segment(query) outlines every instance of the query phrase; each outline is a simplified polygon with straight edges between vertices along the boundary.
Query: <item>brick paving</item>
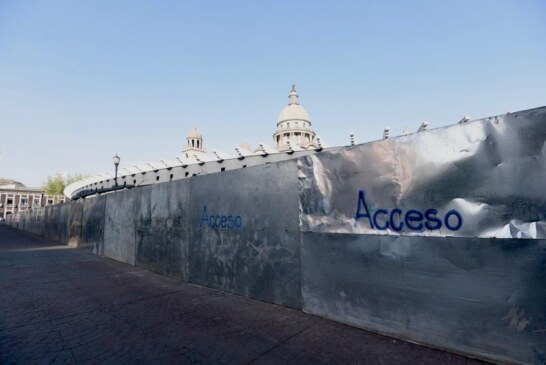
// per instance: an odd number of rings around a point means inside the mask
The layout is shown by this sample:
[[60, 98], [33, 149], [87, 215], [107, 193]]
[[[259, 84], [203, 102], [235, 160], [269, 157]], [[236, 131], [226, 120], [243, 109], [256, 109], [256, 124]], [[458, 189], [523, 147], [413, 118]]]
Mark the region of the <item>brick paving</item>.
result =
[[45, 364], [49, 363], [108, 364], [190, 364], [194, 363], [227, 364], [342, 363], [349, 364], [484, 364], [480, 361], [382, 336], [290, 309], [187, 283], [59, 244], [0, 224], [0, 364]]

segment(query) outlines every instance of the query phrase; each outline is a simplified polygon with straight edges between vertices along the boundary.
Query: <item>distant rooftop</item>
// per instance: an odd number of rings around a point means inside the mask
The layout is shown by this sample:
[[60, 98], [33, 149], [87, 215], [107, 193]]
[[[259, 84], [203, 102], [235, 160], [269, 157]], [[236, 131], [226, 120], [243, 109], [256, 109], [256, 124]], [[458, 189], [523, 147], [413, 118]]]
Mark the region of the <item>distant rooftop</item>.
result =
[[5, 190], [12, 190], [27, 191], [42, 192], [42, 188], [38, 187], [28, 187], [22, 183], [8, 178], [0, 178], [0, 189]]

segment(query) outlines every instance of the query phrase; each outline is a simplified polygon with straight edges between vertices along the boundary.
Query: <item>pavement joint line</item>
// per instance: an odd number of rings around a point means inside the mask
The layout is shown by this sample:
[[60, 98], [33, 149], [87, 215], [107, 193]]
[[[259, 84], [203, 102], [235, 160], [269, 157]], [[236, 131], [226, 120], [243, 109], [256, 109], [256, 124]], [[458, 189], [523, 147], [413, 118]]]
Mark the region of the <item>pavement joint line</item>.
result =
[[314, 326], [319, 322], [323, 320], [324, 319], [320, 317], [316, 317], [316, 319], [308, 325], [291, 335], [284, 339], [280, 341], [269, 349], [264, 352], [255, 358], [247, 362], [245, 365], [248, 365], [254, 363], [264, 356], [291, 340], [293, 338], [308, 330], [310, 328]]

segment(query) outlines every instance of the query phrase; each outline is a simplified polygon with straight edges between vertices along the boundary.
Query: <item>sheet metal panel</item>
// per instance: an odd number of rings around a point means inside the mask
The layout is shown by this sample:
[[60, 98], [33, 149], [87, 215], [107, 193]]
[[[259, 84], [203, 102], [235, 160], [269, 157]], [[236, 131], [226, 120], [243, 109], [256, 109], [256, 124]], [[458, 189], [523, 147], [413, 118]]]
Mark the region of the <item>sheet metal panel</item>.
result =
[[42, 218], [43, 222], [41, 233], [37, 233], [49, 238], [52, 236], [53, 226], [52, 228], [51, 213], [51, 206], [47, 206], [42, 210], [44, 210]]
[[290, 161], [265, 165], [203, 176], [198, 176], [191, 179], [191, 243], [189, 251], [190, 265], [189, 269], [190, 281], [253, 298], [301, 309], [298, 209], [298, 191], [297, 168], [295, 161]]
[[546, 238], [546, 131], [546, 107], [544, 107], [375, 142], [325, 152], [300, 158], [301, 217], [303, 231], [395, 235], [518, 238]]
[[135, 265], [136, 228], [136, 206], [138, 190], [132, 190], [120, 191], [106, 195], [105, 221], [104, 228], [104, 256], [129, 264]]
[[64, 244], [68, 244], [69, 228], [69, 204], [63, 203], [56, 206], [58, 213], [58, 217], [57, 217], [59, 224], [57, 233], [58, 237], [58, 241]]
[[32, 210], [31, 216], [32, 214], [32, 216], [30, 224], [30, 231], [35, 234], [44, 235], [44, 229], [45, 225], [43, 220], [45, 212], [45, 211], [44, 207], [40, 209]]
[[34, 218], [33, 214], [36, 209], [30, 209], [32, 210], [28, 210], [22, 215], [21, 216], [19, 225], [19, 229], [20, 229], [31, 232], [32, 219]]
[[33, 209], [29, 211], [28, 211], [27, 215], [25, 219], [26, 230], [33, 232], [36, 230], [35, 227], [37, 225], [38, 219], [38, 212], [42, 209]]
[[47, 237], [53, 240], [58, 241], [58, 234], [60, 222], [59, 221], [59, 211], [56, 206], [46, 206], [47, 226]]
[[68, 222], [69, 208], [67, 204], [60, 204], [58, 205], [50, 206], [48, 219], [50, 225], [49, 238], [58, 242], [65, 244], [67, 244], [68, 240]]
[[156, 184], [138, 189], [136, 232], [137, 247], [136, 252], [136, 266], [143, 267], [166, 275], [175, 276], [187, 281], [188, 277], [189, 216], [190, 196], [190, 180], [186, 179], [170, 183]]
[[546, 241], [527, 239], [474, 239], [313, 233], [302, 233], [302, 290], [304, 311], [363, 328], [414, 341], [498, 361], [513, 361], [532, 364], [544, 363], [546, 359], [546, 250]]
[[31, 210], [30, 216], [30, 220], [28, 223], [30, 232], [41, 235], [44, 235], [45, 231], [45, 226], [44, 219], [45, 211], [44, 207], [39, 209]]
[[106, 196], [98, 196], [96, 197], [90, 198], [83, 200], [82, 225], [82, 231], [81, 246], [96, 254], [103, 255], [104, 253], [104, 239], [105, 217], [105, 210]]
[[7, 224], [13, 227], [23, 230], [27, 230], [27, 226], [26, 222], [28, 215], [27, 211], [20, 213], [18, 219], [16, 223], [9, 219], [7, 220]]
[[68, 228], [68, 245], [72, 247], [79, 247], [81, 244], [82, 229], [83, 209], [84, 199], [78, 200], [67, 203], [69, 207]]

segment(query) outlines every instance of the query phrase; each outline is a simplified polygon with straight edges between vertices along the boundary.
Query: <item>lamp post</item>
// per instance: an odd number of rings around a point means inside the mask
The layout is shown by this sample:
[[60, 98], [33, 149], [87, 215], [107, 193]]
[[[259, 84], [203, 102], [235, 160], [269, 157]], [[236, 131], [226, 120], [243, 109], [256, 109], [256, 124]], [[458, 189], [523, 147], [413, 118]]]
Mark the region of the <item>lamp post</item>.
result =
[[120, 157], [116, 154], [113, 158], [112, 160], [115, 167], [115, 187], [117, 188], [118, 185], [117, 182], [118, 167], [120, 162]]

